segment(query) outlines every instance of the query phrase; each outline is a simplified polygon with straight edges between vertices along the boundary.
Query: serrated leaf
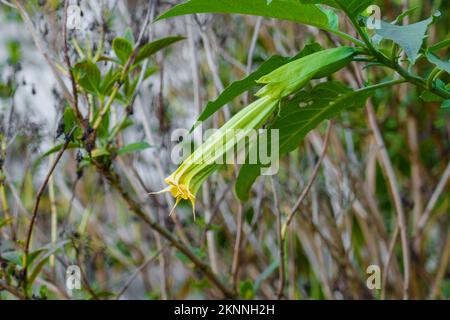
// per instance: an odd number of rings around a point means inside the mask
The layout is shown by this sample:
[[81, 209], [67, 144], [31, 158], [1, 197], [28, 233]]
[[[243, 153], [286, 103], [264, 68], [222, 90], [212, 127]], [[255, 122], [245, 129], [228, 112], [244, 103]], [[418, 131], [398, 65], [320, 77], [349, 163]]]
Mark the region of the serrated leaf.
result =
[[381, 29], [375, 29], [375, 33], [384, 38], [392, 41], [399, 45], [403, 50], [407, 56], [412, 65], [417, 59], [428, 29], [429, 25], [433, 23], [435, 17], [430, 17], [430, 18], [417, 23], [412, 24], [404, 26], [398, 26], [381, 20]]
[[185, 39], [185, 37], [181, 36], [172, 36], [170, 37], [162, 38], [147, 44], [140, 48], [137, 54], [135, 59], [134, 64], [137, 64], [148, 58], [157, 52], [165, 48], [174, 43]]
[[118, 37], [113, 40], [112, 47], [117, 57], [122, 63], [124, 65], [129, 58], [133, 51], [133, 47], [132, 45], [127, 39]]
[[[301, 91], [291, 100], [282, 106], [280, 114], [272, 123], [268, 129], [278, 129], [280, 142], [279, 147], [279, 155], [282, 156], [294, 150], [308, 133], [315, 128], [324, 120], [332, 118], [344, 109], [361, 106], [373, 91], [363, 89], [354, 91], [337, 82], [333, 81], [319, 84], [309, 91]], [[248, 162], [242, 166], [237, 179], [235, 188], [238, 198], [242, 200], [247, 200], [249, 191], [254, 182], [261, 172], [263, 166], [259, 164], [248, 164]], [[271, 137], [266, 140], [271, 142]], [[252, 148], [257, 147], [255, 143]]]
[[200, 13], [233, 14], [241, 14], [261, 16], [265, 17], [291, 21], [314, 26], [326, 30], [331, 30], [327, 15], [314, 5], [306, 4], [302, 4], [298, 1], [294, 0], [272, 0], [270, 3], [266, 0], [199, 0], [191, 0], [175, 6], [157, 18], [156, 21], [182, 15]]
[[133, 143], [123, 147], [120, 149], [119, 149], [117, 153], [120, 155], [126, 154], [127, 153], [131, 153], [147, 149], [152, 147], [152, 145], [151, 145], [146, 142], [136, 142], [138, 143]]

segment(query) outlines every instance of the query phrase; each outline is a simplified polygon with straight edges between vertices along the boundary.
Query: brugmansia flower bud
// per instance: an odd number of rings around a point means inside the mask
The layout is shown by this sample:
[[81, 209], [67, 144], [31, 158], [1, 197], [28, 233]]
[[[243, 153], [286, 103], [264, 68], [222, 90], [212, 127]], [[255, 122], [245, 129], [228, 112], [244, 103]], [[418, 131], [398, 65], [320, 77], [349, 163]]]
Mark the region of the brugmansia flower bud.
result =
[[[171, 212], [181, 200], [189, 200], [192, 205], [195, 218], [195, 195], [202, 184], [210, 174], [214, 172], [222, 161], [236, 145], [243, 146], [240, 140], [246, 138], [254, 130], [260, 128], [273, 112], [278, 104], [278, 99], [273, 99], [268, 95], [257, 100], [236, 114], [217, 131], [212, 135], [183, 162], [165, 181], [170, 186], [157, 193], [170, 192], [176, 200], [175, 205]], [[239, 131], [239, 135], [234, 133]]]
[[216, 170], [223, 157], [228, 155], [230, 150], [234, 150], [235, 146], [245, 146], [241, 142], [253, 131], [261, 127], [274, 111], [281, 99], [292, 94], [305, 86], [311, 79], [324, 77], [337, 71], [350, 62], [356, 53], [356, 49], [349, 47], [343, 47], [318, 52], [296, 60], [287, 64], [264, 76], [256, 82], [266, 85], [257, 93], [258, 99], [235, 115], [210, 137], [183, 162], [176, 171], [164, 180], [170, 186], [157, 193], [170, 192], [176, 200], [175, 205], [171, 212], [181, 200], [189, 200], [192, 205], [195, 219], [195, 195], [206, 178]]
[[260, 78], [257, 82], [263, 84], [267, 84], [255, 95], [259, 96], [270, 95], [275, 98], [277, 97], [280, 99], [290, 95], [307, 85], [311, 79], [319, 79], [329, 75], [341, 69], [349, 63], [357, 52], [356, 48], [350, 47], [340, 47], [336, 48], [320, 51], [291, 62], [284, 65], [270, 73]]

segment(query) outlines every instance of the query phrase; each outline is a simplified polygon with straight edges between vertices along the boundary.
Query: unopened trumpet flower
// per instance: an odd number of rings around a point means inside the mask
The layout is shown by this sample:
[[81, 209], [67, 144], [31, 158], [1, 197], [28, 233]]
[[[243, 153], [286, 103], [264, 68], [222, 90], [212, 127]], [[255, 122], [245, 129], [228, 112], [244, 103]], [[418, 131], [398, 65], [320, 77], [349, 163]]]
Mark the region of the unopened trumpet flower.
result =
[[[274, 99], [269, 96], [264, 96], [250, 104], [235, 115], [218, 130], [212, 135], [198, 148], [169, 176], [164, 181], [170, 186], [157, 193], [170, 192], [175, 199], [175, 204], [171, 213], [181, 200], [187, 200], [191, 202], [195, 218], [195, 196], [201, 185], [218, 167], [224, 157], [237, 145], [242, 145], [239, 139], [245, 139], [252, 131], [261, 127], [274, 111], [278, 104], [278, 100]], [[239, 132], [239, 134], [234, 133]]]
[[243, 109], [222, 126], [219, 130], [210, 137], [183, 162], [165, 181], [170, 186], [157, 193], [170, 192], [176, 201], [171, 213], [181, 200], [187, 200], [191, 202], [195, 217], [195, 196], [202, 183], [217, 169], [219, 161], [237, 146], [243, 146], [242, 141], [254, 130], [259, 129], [274, 111], [282, 99], [305, 87], [311, 79], [324, 77], [338, 70], [347, 64], [356, 53], [356, 49], [349, 47], [340, 47], [340, 48], [325, 50], [309, 55], [286, 64], [261, 78], [257, 82], [265, 85], [256, 95], [260, 98]]

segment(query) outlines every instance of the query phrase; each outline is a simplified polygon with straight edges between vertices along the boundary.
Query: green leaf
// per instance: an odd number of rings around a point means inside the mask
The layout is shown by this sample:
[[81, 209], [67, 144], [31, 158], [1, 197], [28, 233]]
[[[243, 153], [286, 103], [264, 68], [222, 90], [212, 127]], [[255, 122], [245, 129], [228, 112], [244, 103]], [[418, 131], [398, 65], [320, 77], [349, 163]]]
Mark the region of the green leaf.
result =
[[185, 37], [181, 36], [172, 36], [170, 37], [162, 38], [147, 44], [140, 48], [135, 59], [134, 64], [137, 64], [150, 57], [150, 56], [163, 49], [174, 43], [185, 39]]
[[118, 37], [113, 40], [112, 47], [116, 55], [122, 63], [123, 64], [125, 64], [129, 58], [133, 51], [133, 47], [132, 45], [127, 39]]
[[404, 26], [399, 26], [388, 23], [384, 21], [381, 21], [381, 28], [375, 30], [376, 34], [384, 38], [392, 41], [399, 45], [403, 49], [412, 65], [415, 63], [419, 55], [419, 52], [422, 47], [429, 25], [432, 24], [436, 15], [420, 22]]
[[[40, 249], [39, 256], [41, 252], [45, 252], [44, 256], [40, 258], [40, 260], [36, 265], [32, 271], [28, 279], [29, 283], [33, 283], [41, 271], [45, 266], [50, 257], [58, 251], [65, 245], [70, 242], [66, 240], [58, 242], [55, 246], [50, 246], [48, 245]], [[29, 264], [30, 266], [31, 262], [31, 260]]]
[[429, 62], [437, 66], [438, 69], [443, 70], [450, 74], [450, 62], [441, 60], [441, 59], [432, 53], [428, 53], [426, 56]]
[[200, 13], [233, 14], [240, 14], [253, 15], [292, 21], [295, 22], [314, 26], [326, 30], [330, 30], [330, 26], [327, 15], [315, 5], [306, 4], [302, 4], [298, 1], [294, 0], [273, 0], [269, 3], [265, 0], [191, 0], [175, 6], [157, 18], [156, 21], [182, 15]]
[[[305, 90], [300, 92], [289, 101], [282, 106], [280, 114], [272, 123], [268, 129], [279, 129], [279, 155], [282, 156], [296, 149], [305, 136], [316, 127], [324, 120], [332, 118], [345, 109], [361, 106], [374, 91], [367, 89], [362, 89], [354, 91], [337, 82], [333, 81], [319, 84], [309, 91]], [[237, 179], [235, 188], [238, 198], [242, 200], [247, 200], [249, 191], [254, 182], [260, 174], [263, 167], [261, 164], [248, 164], [248, 162], [242, 166]], [[266, 141], [272, 141], [269, 136]], [[253, 148], [258, 146], [254, 143]]]
[[123, 147], [120, 149], [119, 149], [117, 153], [120, 155], [124, 155], [123, 154], [135, 152], [147, 149], [152, 147], [152, 145], [151, 145], [146, 142], [136, 142], [138, 143], [133, 143]]
[[442, 102], [444, 99], [441, 97], [429, 91], [424, 91], [420, 96], [421, 99], [426, 102]]
[[[53, 147], [43, 154], [40, 158], [41, 159], [46, 157], [61, 150], [62, 147], [64, 144], [65, 143], [61, 143]], [[66, 150], [69, 149], [74, 149], [78, 147], [78, 144], [73, 142], [70, 142], [66, 148]]]
[[78, 75], [79, 80], [78, 81], [79, 85], [88, 92], [96, 95], [100, 95], [99, 93], [101, 78], [101, 73], [96, 64], [91, 61], [85, 59], [85, 61], [77, 63], [74, 68], [75, 74]]
[[404, 19], [405, 18], [412, 15], [418, 8], [417, 6], [415, 7], [413, 7], [401, 13], [392, 23], [393, 24], [397, 24], [401, 23]]
[[64, 128], [64, 132], [65, 134], [69, 134], [69, 133], [76, 124], [77, 123], [76, 118], [75, 112], [72, 107], [67, 107], [64, 109], [63, 118]]
[[[319, 51], [323, 49], [318, 43], [313, 43], [305, 46], [305, 47], [300, 53], [293, 57], [284, 57], [276, 55], [271, 57], [263, 63], [253, 72], [243, 79], [234, 82], [226, 88], [223, 91], [216, 100], [208, 102], [208, 103], [204, 110], [197, 120], [197, 124], [206, 120], [226, 104], [233, 100], [235, 98], [257, 85], [256, 81], [260, 78], [285, 64], [296, 60], [305, 56]], [[196, 127], [194, 126], [191, 131]]]
[[449, 46], [450, 46], [450, 39], [446, 39], [446, 40], [441, 41], [436, 44], [435, 44], [428, 48], [428, 51], [434, 52], [440, 50]]
[[13, 87], [12, 85], [8, 83], [9, 84], [4, 84], [0, 82], [0, 97], [2, 98], [6, 98], [11, 96], [14, 91]]
[[103, 81], [101, 82], [100, 89], [101, 94], [105, 96], [109, 96], [110, 95], [114, 85], [119, 78], [120, 78], [120, 73], [122, 73], [118, 70], [113, 69], [113, 67], [111, 67], [107, 74], [103, 77]]
[[325, 9], [324, 7], [320, 6], [318, 7], [327, 15], [329, 27], [332, 29], [337, 30], [339, 29], [339, 17], [334, 10], [330, 9]]
[[255, 293], [253, 287], [253, 283], [250, 279], [246, 279], [248, 280], [243, 281], [239, 284], [239, 288], [240, 296], [241, 297], [244, 299], [249, 300], [253, 299], [255, 297]]
[[449, 108], [450, 106], [450, 100], [447, 100], [443, 101], [443, 102], [441, 106], [441, 108]]
[[94, 158], [102, 156], [106, 156], [110, 155], [109, 151], [104, 148], [96, 148], [98, 149], [94, 149], [91, 153], [92, 158]]
[[233, 99], [257, 85], [256, 81], [262, 76], [272, 71], [281, 66], [289, 61], [289, 59], [281, 56], [275, 55], [266, 60], [260, 67], [244, 79], [236, 81], [231, 84], [220, 94], [216, 100], [208, 102], [204, 110], [196, 121], [205, 121], [211, 116], [218, 110]]
[[371, 4], [375, 3], [375, 0], [300, 0], [301, 3], [308, 4], [322, 4], [339, 9], [345, 10], [350, 16], [354, 17], [358, 14], [365, 10]]

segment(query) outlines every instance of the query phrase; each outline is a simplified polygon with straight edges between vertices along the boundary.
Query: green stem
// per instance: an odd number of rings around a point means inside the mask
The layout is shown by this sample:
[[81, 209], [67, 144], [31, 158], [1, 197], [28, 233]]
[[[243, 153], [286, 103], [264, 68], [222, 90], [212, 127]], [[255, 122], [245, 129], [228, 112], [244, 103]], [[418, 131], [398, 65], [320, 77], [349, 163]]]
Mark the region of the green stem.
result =
[[404, 79], [400, 79], [398, 80], [394, 80], [385, 82], [370, 86], [364, 87], [360, 89], [356, 90], [359, 92], [371, 91], [376, 90], [387, 87], [390, 87], [399, 84], [405, 83], [408, 81]]
[[324, 29], [327, 31], [331, 33], [333, 33], [341, 37], [342, 38], [347, 40], [359, 46], [364, 46], [364, 42], [346, 33], [336, 29]]
[[433, 89], [434, 85], [433, 85], [436, 78], [439, 74], [440, 73], [440, 69], [436, 67], [436, 68], [433, 69], [429, 76], [427, 81], [427, 85], [429, 89]]

